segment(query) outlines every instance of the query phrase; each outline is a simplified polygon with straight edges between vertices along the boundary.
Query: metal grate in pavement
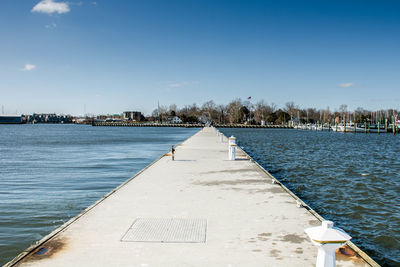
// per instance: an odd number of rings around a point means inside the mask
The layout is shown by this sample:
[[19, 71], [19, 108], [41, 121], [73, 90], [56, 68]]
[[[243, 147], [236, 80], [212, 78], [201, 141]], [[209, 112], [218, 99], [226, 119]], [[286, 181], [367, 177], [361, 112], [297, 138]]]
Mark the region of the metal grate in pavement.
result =
[[121, 240], [121, 241], [132, 242], [154, 242], [177, 243], [204, 243], [206, 240], [206, 231], [207, 223], [206, 219], [187, 219], [165, 218], [137, 218]]

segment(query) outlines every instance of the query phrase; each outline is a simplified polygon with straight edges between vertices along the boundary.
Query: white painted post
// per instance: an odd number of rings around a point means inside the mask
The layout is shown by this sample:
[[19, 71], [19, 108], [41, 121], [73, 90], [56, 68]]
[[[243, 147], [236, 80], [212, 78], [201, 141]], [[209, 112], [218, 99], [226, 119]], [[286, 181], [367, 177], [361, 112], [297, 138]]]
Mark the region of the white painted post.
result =
[[222, 133], [221, 132], [220, 137], [220, 141], [222, 144], [224, 137]]
[[229, 139], [228, 143], [229, 145], [232, 144], [236, 144], [236, 138], [233, 136], [229, 137], [228, 141]]
[[316, 267], [336, 267], [335, 250], [339, 248], [352, 238], [340, 228], [333, 227], [334, 223], [331, 221], [323, 221], [321, 226], [308, 228], [304, 230], [310, 238], [313, 244], [318, 247], [318, 254], [317, 258]]
[[233, 160], [233, 162], [236, 158], [236, 144], [230, 144], [229, 147], [230, 145], [229, 153], [230, 151], [229, 156], [229, 160]]
[[228, 138], [229, 152], [229, 160], [235, 160], [236, 156], [236, 138], [233, 136], [232, 136]]

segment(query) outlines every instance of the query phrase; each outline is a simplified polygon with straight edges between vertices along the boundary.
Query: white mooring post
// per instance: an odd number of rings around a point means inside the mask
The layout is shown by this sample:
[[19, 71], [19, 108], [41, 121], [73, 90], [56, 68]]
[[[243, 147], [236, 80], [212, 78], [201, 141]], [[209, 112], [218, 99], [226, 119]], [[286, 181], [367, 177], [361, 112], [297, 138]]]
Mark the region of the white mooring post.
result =
[[230, 145], [229, 153], [230, 151], [229, 156], [229, 160], [233, 160], [233, 162], [236, 158], [236, 144], [230, 144], [229, 147]]
[[229, 160], [235, 160], [236, 156], [236, 138], [232, 136], [231, 137], [230, 136], [228, 140], [229, 150]]
[[336, 267], [335, 250], [339, 248], [352, 238], [340, 228], [333, 227], [334, 223], [331, 221], [323, 221], [321, 226], [313, 227], [305, 229], [305, 231], [310, 238], [313, 244], [318, 247], [318, 254], [317, 258], [316, 267]]
[[224, 136], [221, 132], [220, 137], [220, 141], [222, 144], [224, 137]]
[[232, 144], [236, 144], [236, 138], [233, 136], [232, 136], [228, 138], [228, 145]]

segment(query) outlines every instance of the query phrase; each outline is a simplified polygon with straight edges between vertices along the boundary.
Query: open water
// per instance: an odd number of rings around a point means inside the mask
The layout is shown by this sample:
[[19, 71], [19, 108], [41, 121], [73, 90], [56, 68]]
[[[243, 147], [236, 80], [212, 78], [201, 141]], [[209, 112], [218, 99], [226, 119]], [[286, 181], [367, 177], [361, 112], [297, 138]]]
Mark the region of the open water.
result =
[[78, 125], [53, 125], [37, 124], [35, 125], [0, 125], [0, 266], [10, 260], [30, 245], [64, 223], [126, 180], [170, 149], [172, 145], [177, 145], [195, 133], [199, 129], [171, 128], [97, 127]]
[[281, 129], [223, 129], [221, 131], [228, 136], [234, 135], [244, 149], [248, 153], [267, 170], [326, 219], [334, 221], [337, 226], [342, 228], [353, 237], [353, 242], [383, 266], [400, 266], [400, 136], [394, 136], [390, 134], [364, 134], [323, 132]]
[[[179, 144], [199, 129], [171, 128], [97, 127], [77, 125], [0, 125], [0, 265], [10, 260], [28, 246], [65, 222], [169, 150], [171, 145]], [[226, 134], [238, 137], [239, 144], [257, 161], [325, 218], [333, 221], [352, 235], [355, 243], [383, 266], [400, 266], [400, 136], [369, 134], [362, 134], [304, 131], [281, 129], [220, 129]]]

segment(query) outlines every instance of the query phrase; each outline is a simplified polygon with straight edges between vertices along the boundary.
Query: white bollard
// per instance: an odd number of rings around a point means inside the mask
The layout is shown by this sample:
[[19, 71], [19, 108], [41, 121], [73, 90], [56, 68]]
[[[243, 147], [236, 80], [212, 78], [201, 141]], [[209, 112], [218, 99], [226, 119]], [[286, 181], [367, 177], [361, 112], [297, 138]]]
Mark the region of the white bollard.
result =
[[234, 136], [230, 136], [232, 137], [229, 137], [228, 141], [228, 145], [235, 144], [236, 146], [236, 138]]
[[339, 248], [352, 238], [340, 228], [333, 227], [334, 223], [331, 221], [323, 221], [321, 226], [308, 228], [304, 230], [310, 238], [313, 244], [318, 247], [318, 254], [317, 258], [316, 267], [336, 267], [335, 250]]
[[232, 136], [228, 138], [228, 144], [229, 152], [228, 152], [230, 156], [231, 154], [231, 145], [236, 145], [236, 138], [233, 136]]
[[220, 141], [222, 144], [224, 137], [222, 133], [221, 132], [220, 137]]
[[233, 162], [236, 158], [236, 144], [230, 144], [229, 147], [229, 160], [233, 160]]

